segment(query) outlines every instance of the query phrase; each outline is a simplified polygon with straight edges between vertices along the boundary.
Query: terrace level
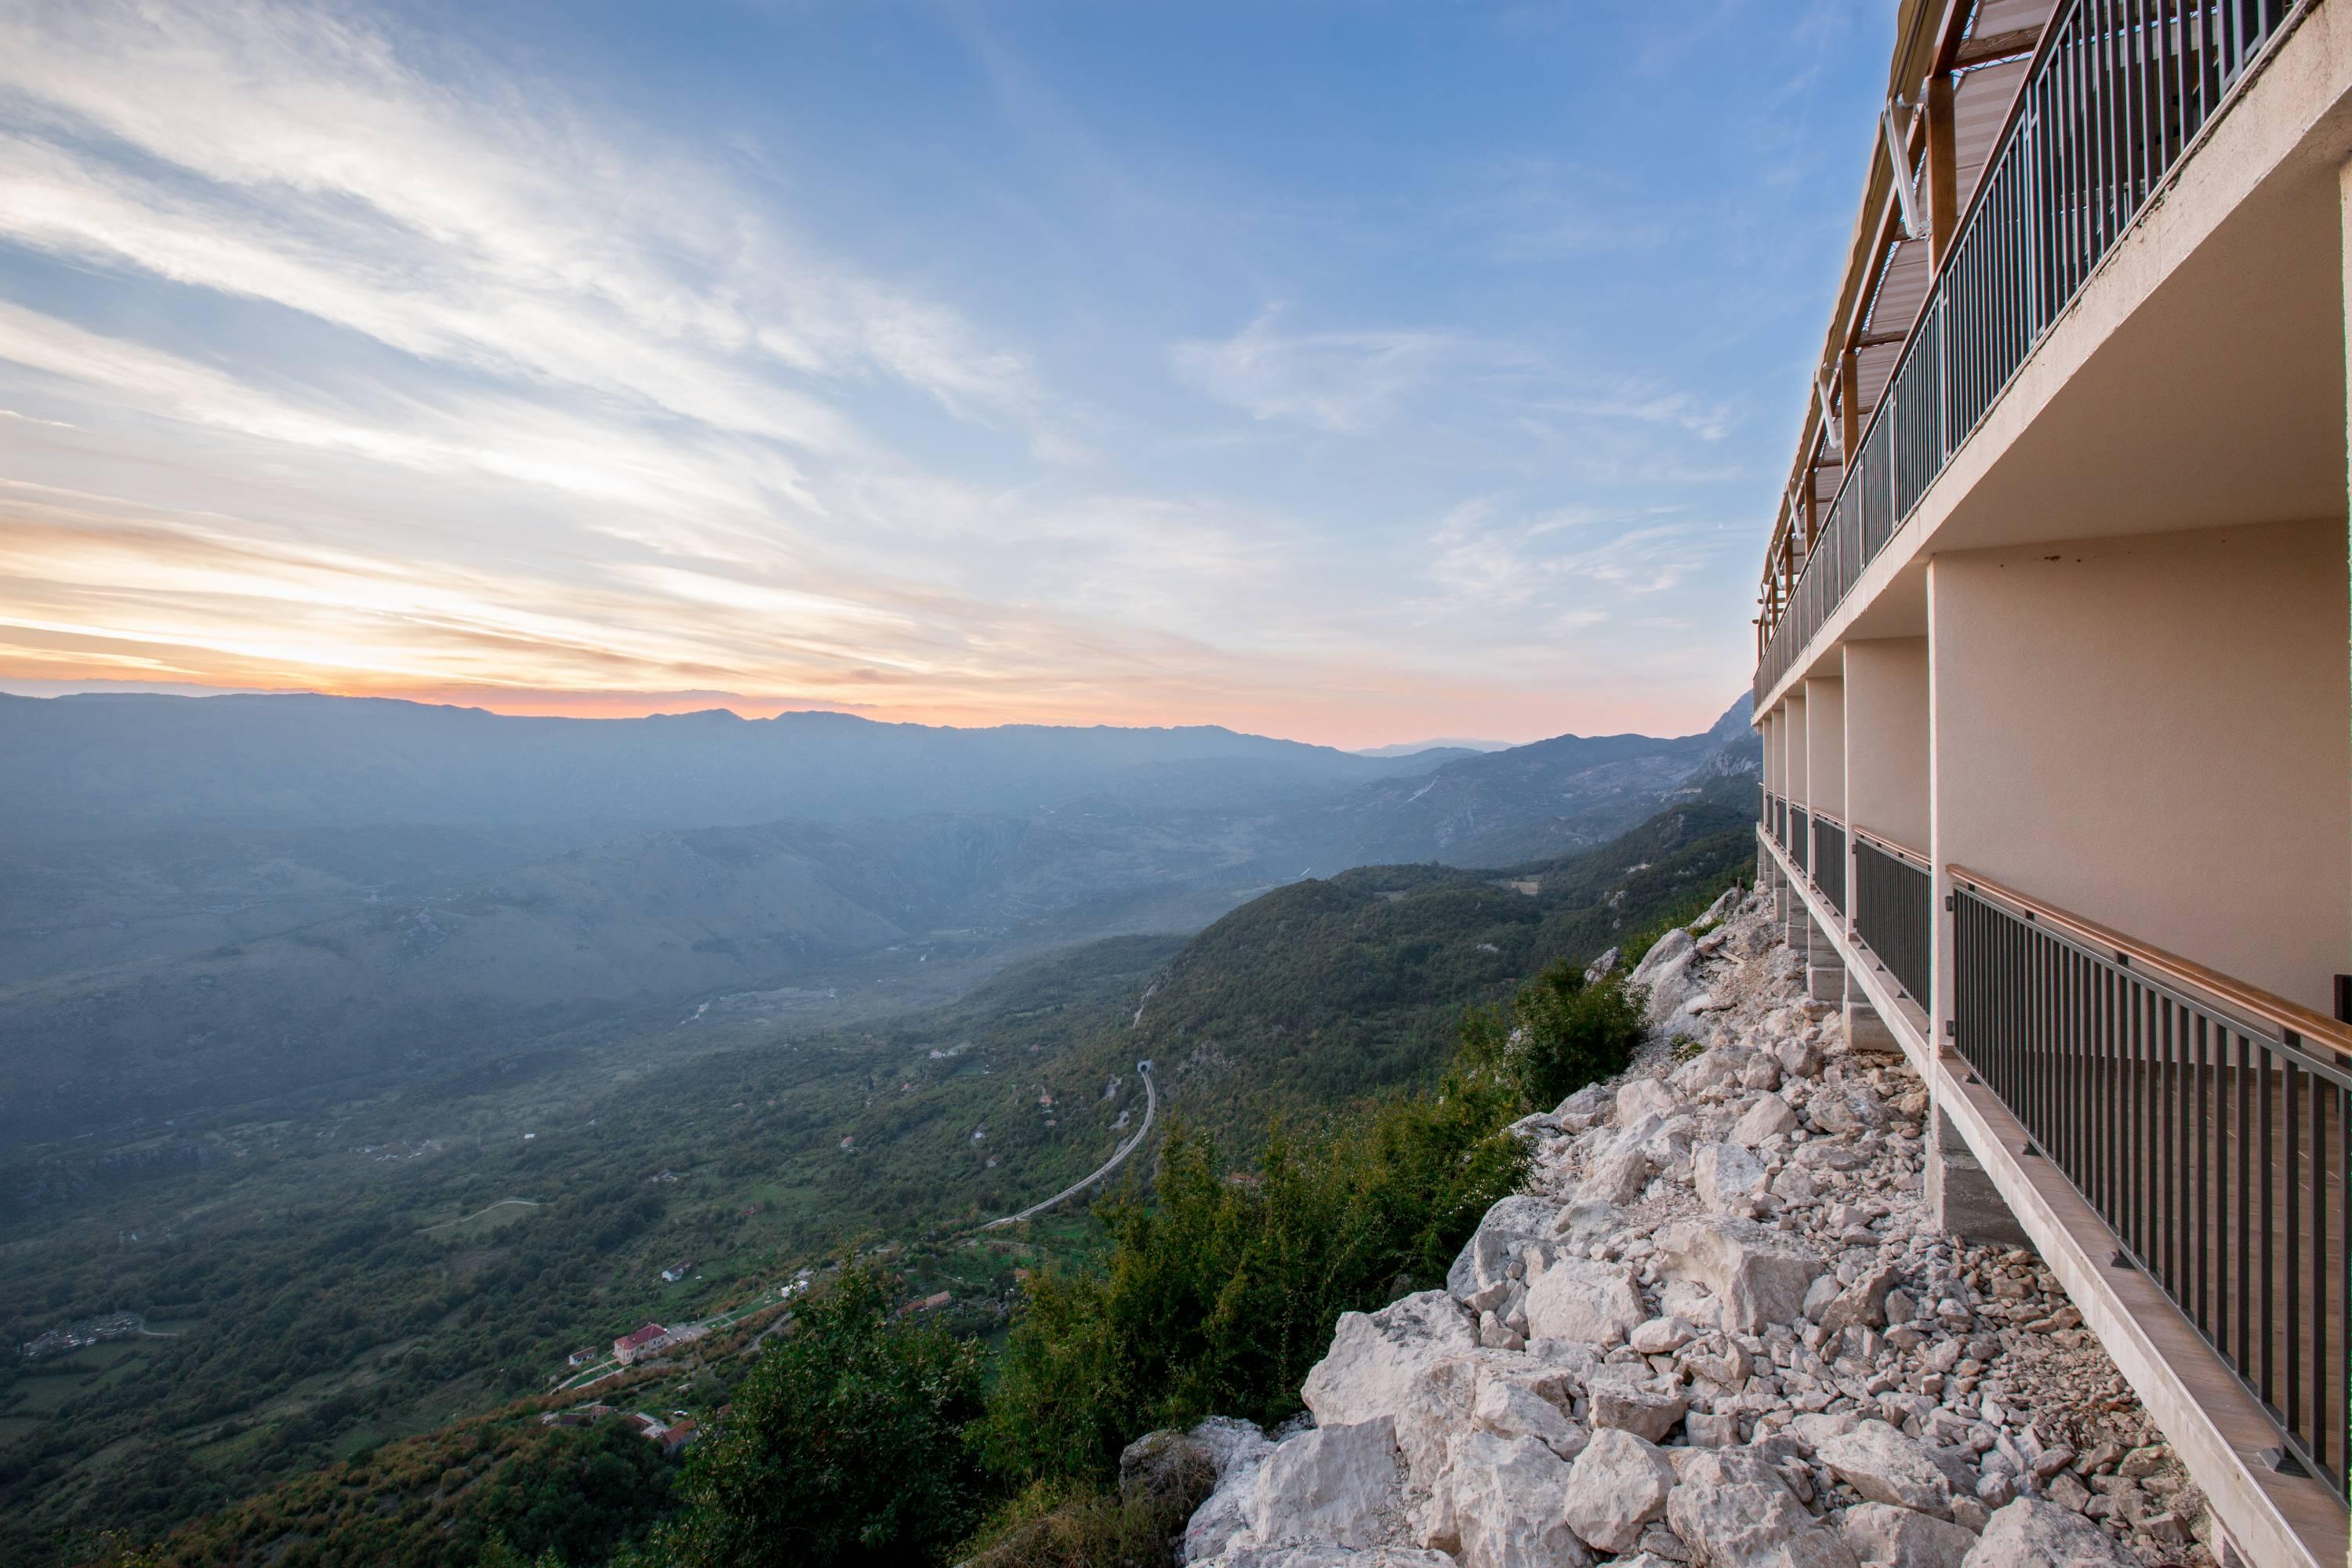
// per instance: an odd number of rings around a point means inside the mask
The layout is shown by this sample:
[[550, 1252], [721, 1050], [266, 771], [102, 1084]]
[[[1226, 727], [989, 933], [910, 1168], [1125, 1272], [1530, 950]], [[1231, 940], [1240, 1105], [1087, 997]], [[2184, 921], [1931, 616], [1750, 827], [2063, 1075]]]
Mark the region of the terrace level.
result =
[[2042, 1251], [2182, 1453], [2246, 1561], [2331, 1563], [2346, 1558], [2347, 1265], [2352, 1250], [2352, 715], [2346, 329], [2352, 216], [2352, 0], [1908, 0], [1840, 303], [1769, 548], [1758, 623], [1757, 724], [1766, 742], [1759, 870], [1779, 889], [1820, 993], [1903, 1045], [1931, 1086], [1944, 1160], [1932, 1187], [1957, 1229], [2019, 1233]]

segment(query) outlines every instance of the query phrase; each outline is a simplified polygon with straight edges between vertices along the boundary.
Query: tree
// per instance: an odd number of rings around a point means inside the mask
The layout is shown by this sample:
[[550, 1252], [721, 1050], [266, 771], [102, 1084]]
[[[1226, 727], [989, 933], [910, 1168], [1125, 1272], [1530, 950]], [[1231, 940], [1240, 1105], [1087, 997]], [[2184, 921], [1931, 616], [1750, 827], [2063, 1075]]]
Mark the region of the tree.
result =
[[800, 1311], [792, 1333], [772, 1344], [736, 1393], [729, 1419], [714, 1437], [694, 1449], [679, 1488], [688, 1506], [675, 1525], [660, 1533], [649, 1556], [685, 1568], [903, 1563], [933, 1558], [970, 1530], [982, 1499], [981, 1479], [962, 1430], [981, 1411], [982, 1368], [978, 1348], [894, 1310], [898, 1281], [877, 1269], [849, 1269]]

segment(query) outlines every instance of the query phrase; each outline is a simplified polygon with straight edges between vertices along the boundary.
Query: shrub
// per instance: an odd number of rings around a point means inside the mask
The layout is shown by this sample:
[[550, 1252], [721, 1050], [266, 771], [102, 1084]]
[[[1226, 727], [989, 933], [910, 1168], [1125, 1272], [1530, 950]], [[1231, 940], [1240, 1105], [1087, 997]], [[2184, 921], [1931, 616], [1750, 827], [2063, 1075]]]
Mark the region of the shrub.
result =
[[677, 1568], [751, 1568], [751, 1564], [900, 1564], [932, 1558], [971, 1529], [984, 1494], [962, 1432], [981, 1412], [982, 1372], [977, 1346], [958, 1342], [938, 1326], [895, 1312], [898, 1281], [877, 1269], [851, 1268], [801, 1310], [793, 1332], [772, 1343], [735, 1393], [730, 1418], [715, 1437], [694, 1448], [679, 1488], [688, 1506], [674, 1524], [659, 1533], [647, 1558]]
[[1097, 1274], [1047, 1273], [1035, 1280], [1006, 1348], [980, 1440], [989, 1466], [1007, 1478], [1070, 1480], [1108, 1477], [1123, 1444], [1146, 1431], [1221, 1412], [1271, 1422], [1295, 1411], [1304, 1373], [1324, 1354], [1340, 1311], [1375, 1309], [1408, 1290], [1436, 1283], [1488, 1205], [1515, 1189], [1525, 1171], [1526, 1150], [1500, 1131], [1517, 1110], [1507, 1088], [1488, 1076], [1457, 1068], [1436, 1095], [1393, 1095], [1320, 1130], [1276, 1129], [1251, 1171], [1227, 1173], [1207, 1135], [1174, 1128], [1159, 1158], [1151, 1205], [1130, 1191], [1097, 1205], [1111, 1238], [1106, 1267]]
[[1612, 974], [1588, 984], [1574, 965], [1563, 961], [1553, 963], [1517, 994], [1511, 1005], [1508, 1023], [1495, 1010], [1475, 1011], [1464, 1022], [1465, 1051], [1486, 1072], [1507, 1086], [1518, 1109], [1548, 1110], [1579, 1089], [1624, 1070], [1645, 1032], [1641, 1005], [1620, 976]]

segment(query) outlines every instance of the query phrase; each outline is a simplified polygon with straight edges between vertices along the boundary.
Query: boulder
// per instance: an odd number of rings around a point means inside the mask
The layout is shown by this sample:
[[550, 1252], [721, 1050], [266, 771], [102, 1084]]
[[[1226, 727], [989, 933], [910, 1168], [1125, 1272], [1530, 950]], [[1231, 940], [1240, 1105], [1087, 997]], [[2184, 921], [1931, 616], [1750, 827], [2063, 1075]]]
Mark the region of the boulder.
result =
[[1687, 1450], [1667, 1505], [1668, 1522], [1706, 1568], [1858, 1568], [1854, 1555], [1840, 1535], [1815, 1521], [1764, 1458], [1750, 1448]]
[[[1540, 1197], [1515, 1194], [1493, 1204], [1450, 1268], [1446, 1282], [1448, 1294], [1467, 1302], [1483, 1290], [1491, 1289], [1506, 1281], [1507, 1266], [1525, 1243], [1549, 1237], [1559, 1216], [1559, 1206]], [[1475, 1303], [1482, 1309], [1494, 1304], [1490, 1300]]]
[[1328, 1542], [1342, 1547], [1368, 1547], [1381, 1540], [1388, 1523], [1402, 1512], [1402, 1481], [1392, 1421], [1386, 1416], [1352, 1426], [1323, 1426], [1299, 1434], [1276, 1446], [1261, 1465], [1251, 1515], [1251, 1531], [1259, 1544], [1302, 1539]]
[[1753, 1334], [1771, 1321], [1788, 1322], [1801, 1317], [1808, 1286], [1823, 1272], [1822, 1259], [1788, 1235], [1748, 1220], [1720, 1218], [1672, 1225], [1658, 1234], [1655, 1261], [1664, 1278], [1690, 1280], [1705, 1287], [1721, 1304], [1722, 1327]]
[[1458, 1568], [1454, 1559], [1439, 1552], [1397, 1545], [1382, 1545], [1358, 1551], [1318, 1542], [1285, 1542], [1261, 1547], [1244, 1536], [1229, 1546], [1224, 1553], [1210, 1561], [1211, 1568]]
[[[1188, 1564], [1218, 1555], [1234, 1536], [1247, 1529], [1260, 1467], [1274, 1447], [1255, 1423], [1230, 1417], [1212, 1417], [1197, 1425], [1189, 1436], [1207, 1453], [1217, 1472], [1213, 1491], [1192, 1514], [1181, 1540], [1181, 1560]], [[1123, 1492], [1126, 1480], [1127, 1455], [1121, 1460]]]
[[1621, 950], [1613, 945], [1591, 963], [1584, 972], [1583, 979], [1588, 985], [1596, 984], [1603, 977], [1614, 972], [1618, 966], [1622, 956]]
[[1475, 1392], [1475, 1321], [1442, 1290], [1411, 1294], [1373, 1314], [1342, 1313], [1327, 1356], [1310, 1370], [1301, 1387], [1301, 1399], [1321, 1425], [1350, 1426], [1387, 1416], [1394, 1421], [1396, 1442], [1417, 1477], [1441, 1464], [1446, 1434], [1466, 1421]]
[[1952, 1499], [1948, 1479], [1923, 1446], [1883, 1421], [1863, 1421], [1851, 1431], [1816, 1444], [1817, 1458], [1837, 1477], [1849, 1484], [1866, 1500], [1948, 1519]]
[[1652, 984], [1662, 972], [1677, 965], [1687, 965], [1695, 948], [1695, 942], [1686, 931], [1678, 928], [1668, 931], [1654, 942], [1627, 977], [1627, 984], [1633, 985]]
[[1551, 1368], [1514, 1374], [1486, 1367], [1479, 1372], [1471, 1415], [1477, 1425], [1502, 1438], [1534, 1437], [1564, 1459], [1574, 1458], [1587, 1444], [1588, 1433], [1570, 1418], [1569, 1408], [1573, 1397], [1566, 1373]]
[[2019, 1499], [1994, 1511], [1963, 1562], [1963, 1568], [2137, 1568], [2138, 1560], [2091, 1521], [2054, 1504], [2032, 1499]]
[[1808, 1115], [1814, 1127], [1832, 1134], [1846, 1134], [1874, 1131], [1885, 1126], [1890, 1116], [1884, 1104], [1864, 1086], [1849, 1081], [1819, 1089], [1808, 1103]]
[[1901, 1276], [1892, 1266], [1881, 1266], [1840, 1292], [1822, 1311], [1819, 1321], [1825, 1332], [1837, 1332], [1850, 1327], [1884, 1328], [1887, 1323], [1886, 1298]]
[[1604, 1428], [1626, 1431], [1651, 1442], [1663, 1441], [1681, 1420], [1688, 1403], [1679, 1392], [1659, 1388], [1645, 1363], [1609, 1364], [1595, 1369], [1587, 1384], [1590, 1423], [1597, 1430]]
[[1800, 1038], [1788, 1038], [1780, 1042], [1774, 1052], [1783, 1071], [1792, 1078], [1808, 1079], [1817, 1077], [1822, 1069], [1822, 1056], [1818, 1045], [1811, 1041]]
[[1658, 1447], [1627, 1431], [1611, 1429], [1597, 1431], [1571, 1468], [1567, 1484], [1565, 1517], [1570, 1527], [1582, 1542], [1601, 1552], [1622, 1552], [1633, 1549], [1650, 1521], [1662, 1517], [1675, 1482], [1674, 1468]]
[[[1672, 1074], [1671, 1084], [1683, 1096], [1696, 1096], [1711, 1089], [1737, 1086], [1747, 1061], [1747, 1053], [1717, 1047], [1703, 1052]], [[1699, 997], [1692, 999], [1692, 1011], [1712, 1010], [1715, 1005], [1712, 997]]]
[[1568, 1097], [1553, 1110], [1552, 1115], [1565, 1130], [1572, 1133], [1580, 1133], [1609, 1115], [1614, 1108], [1614, 1092], [1604, 1084], [1589, 1084]]
[[1679, 1107], [1679, 1099], [1663, 1079], [1643, 1077], [1629, 1079], [1619, 1088], [1616, 1099], [1616, 1119], [1619, 1126], [1630, 1130], [1637, 1127], [1645, 1116], [1654, 1115], [1662, 1119], [1672, 1116]]
[[1642, 1195], [1653, 1173], [1653, 1163], [1643, 1148], [1635, 1147], [1611, 1151], [1594, 1163], [1578, 1191], [1578, 1203], [1619, 1206], [1633, 1203]]
[[1642, 1355], [1670, 1354], [1681, 1349], [1696, 1337], [1696, 1331], [1690, 1323], [1674, 1316], [1662, 1316], [1645, 1321], [1629, 1334], [1629, 1342], [1633, 1350]]
[[1868, 1502], [1848, 1510], [1842, 1523], [1845, 1541], [1861, 1563], [1873, 1568], [1960, 1568], [1979, 1538], [1958, 1524], [1883, 1502]]
[[1781, 1070], [1776, 1058], [1759, 1051], [1748, 1058], [1740, 1069], [1739, 1083], [1745, 1089], [1769, 1091], [1778, 1089], [1781, 1079]]
[[1614, 1203], [1601, 1199], [1579, 1198], [1560, 1211], [1553, 1227], [1553, 1237], [1579, 1248], [1589, 1247], [1591, 1242], [1614, 1236], [1625, 1229], [1628, 1223], [1627, 1217]]
[[1622, 1341], [1648, 1317], [1639, 1292], [1624, 1268], [1564, 1257], [1552, 1262], [1529, 1286], [1526, 1305], [1528, 1338], [1580, 1341], [1605, 1348]]
[[1728, 1142], [1745, 1148], [1758, 1147], [1775, 1136], [1783, 1136], [1795, 1130], [1798, 1124], [1795, 1113], [1787, 1101], [1777, 1093], [1766, 1093], [1736, 1121], [1727, 1136]]
[[1473, 1431], [1456, 1439], [1434, 1511], [1449, 1525], [1461, 1568], [1588, 1568], [1592, 1560], [1566, 1521], [1565, 1502], [1570, 1468], [1541, 1443], [1530, 1438], [1505, 1439], [1486, 1431]]
[[1767, 1190], [1768, 1174], [1761, 1162], [1746, 1147], [1735, 1142], [1700, 1144], [1694, 1156], [1695, 1183], [1702, 1204], [1711, 1212], [1745, 1214]]

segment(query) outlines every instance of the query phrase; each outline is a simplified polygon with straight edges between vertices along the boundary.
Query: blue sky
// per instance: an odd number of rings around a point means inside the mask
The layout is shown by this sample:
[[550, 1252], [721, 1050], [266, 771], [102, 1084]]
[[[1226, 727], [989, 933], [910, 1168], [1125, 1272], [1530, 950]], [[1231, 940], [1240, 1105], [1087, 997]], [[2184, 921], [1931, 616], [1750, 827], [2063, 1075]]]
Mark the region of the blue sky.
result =
[[1626, 5], [897, 4], [120, 6], [0, 4], [0, 682], [33, 691], [106, 683], [386, 692], [531, 712], [830, 707], [929, 721], [1205, 722], [1343, 743], [1704, 726], [1748, 678], [1756, 567], [1853, 214], [1893, 20], [1885, 0]]

